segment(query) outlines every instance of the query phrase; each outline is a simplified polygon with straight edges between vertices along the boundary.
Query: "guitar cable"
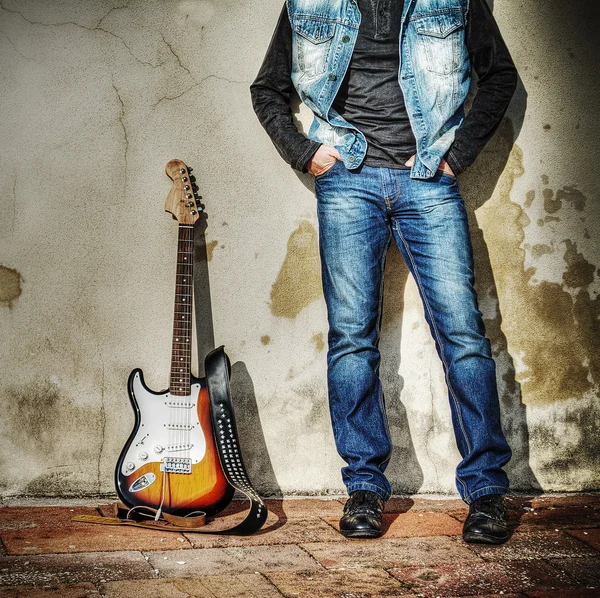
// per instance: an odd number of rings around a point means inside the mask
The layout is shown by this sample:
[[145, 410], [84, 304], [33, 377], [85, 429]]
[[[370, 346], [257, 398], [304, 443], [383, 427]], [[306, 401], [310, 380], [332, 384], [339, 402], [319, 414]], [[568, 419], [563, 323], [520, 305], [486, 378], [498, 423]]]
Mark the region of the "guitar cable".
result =
[[161, 502], [154, 518], [155, 522], [159, 520], [161, 515], [166, 493], [166, 487], [167, 473], [164, 468], [164, 462], [163, 464], [162, 472], [163, 474], [163, 482]]

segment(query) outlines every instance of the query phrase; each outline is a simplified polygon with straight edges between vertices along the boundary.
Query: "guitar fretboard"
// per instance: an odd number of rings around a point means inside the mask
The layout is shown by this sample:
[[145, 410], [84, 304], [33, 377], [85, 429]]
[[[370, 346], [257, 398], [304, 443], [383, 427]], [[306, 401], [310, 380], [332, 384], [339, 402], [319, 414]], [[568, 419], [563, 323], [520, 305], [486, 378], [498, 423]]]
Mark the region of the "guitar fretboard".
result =
[[192, 299], [193, 277], [193, 226], [179, 224], [176, 283], [174, 315], [172, 353], [170, 380], [169, 388], [172, 395], [187, 396], [191, 393], [190, 376], [192, 349], [191, 329], [192, 325]]

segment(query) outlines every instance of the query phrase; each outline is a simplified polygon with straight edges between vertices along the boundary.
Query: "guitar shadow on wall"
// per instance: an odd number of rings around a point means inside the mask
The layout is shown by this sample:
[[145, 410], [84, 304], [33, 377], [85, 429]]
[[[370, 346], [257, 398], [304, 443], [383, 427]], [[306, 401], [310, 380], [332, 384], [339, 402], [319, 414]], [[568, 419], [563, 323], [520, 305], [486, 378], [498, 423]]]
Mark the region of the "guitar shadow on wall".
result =
[[[230, 390], [244, 463], [250, 480], [260, 496], [271, 495], [282, 496], [269, 456], [259, 416], [253, 381], [244, 362], [238, 361], [231, 365]], [[208, 214], [203, 210], [194, 226], [194, 279], [193, 283], [195, 326], [197, 353], [197, 370], [200, 377], [204, 377], [204, 358], [215, 347], [208, 258], [205, 233], [208, 225]], [[213, 276], [219, 275], [213, 272]]]

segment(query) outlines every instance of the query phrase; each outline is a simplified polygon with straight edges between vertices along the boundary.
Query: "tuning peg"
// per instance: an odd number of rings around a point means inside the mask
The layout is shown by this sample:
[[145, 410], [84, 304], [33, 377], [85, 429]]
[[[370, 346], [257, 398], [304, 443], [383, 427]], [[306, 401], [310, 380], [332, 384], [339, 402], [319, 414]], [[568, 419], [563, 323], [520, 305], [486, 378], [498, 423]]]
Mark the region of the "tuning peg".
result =
[[191, 201], [185, 204], [187, 205], [185, 206], [189, 207], [193, 207], [195, 205], [193, 201]]
[[189, 212], [193, 215], [196, 215], [197, 213], [197, 211], [196, 210], [192, 210]]
[[184, 178], [183, 176], [181, 180], [183, 181], [182, 182], [186, 183], [188, 180], [188, 178], [184, 176]]
[[186, 171], [185, 168], [181, 168], [180, 171], [181, 174], [185, 174]]

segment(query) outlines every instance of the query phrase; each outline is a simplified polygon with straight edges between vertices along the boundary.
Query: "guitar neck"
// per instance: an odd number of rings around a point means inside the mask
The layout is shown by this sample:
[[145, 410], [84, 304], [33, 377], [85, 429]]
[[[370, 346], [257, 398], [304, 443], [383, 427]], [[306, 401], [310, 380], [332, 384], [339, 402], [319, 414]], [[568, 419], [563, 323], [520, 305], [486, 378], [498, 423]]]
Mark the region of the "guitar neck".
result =
[[175, 294], [172, 353], [169, 389], [172, 395], [187, 396], [191, 391], [191, 372], [192, 340], [191, 336], [192, 326], [192, 299], [193, 277], [193, 225], [179, 224], [176, 283]]

